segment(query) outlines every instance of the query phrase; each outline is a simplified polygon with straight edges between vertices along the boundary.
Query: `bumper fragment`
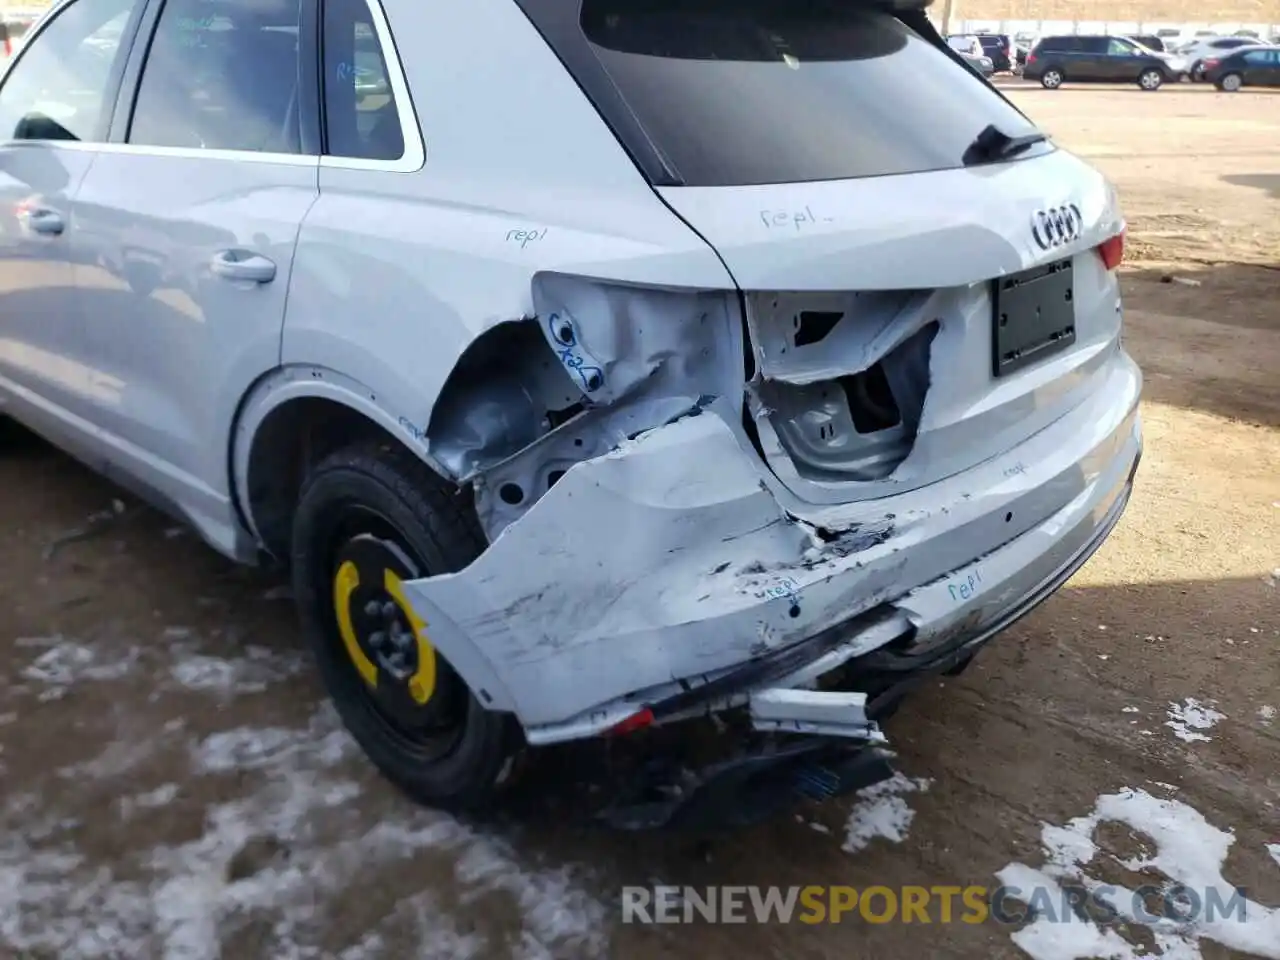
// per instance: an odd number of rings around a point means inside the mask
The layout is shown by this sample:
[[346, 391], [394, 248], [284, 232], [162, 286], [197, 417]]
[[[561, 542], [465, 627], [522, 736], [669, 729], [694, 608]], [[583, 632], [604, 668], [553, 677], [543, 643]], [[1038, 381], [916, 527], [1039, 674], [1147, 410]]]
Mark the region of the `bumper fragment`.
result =
[[884, 742], [884, 736], [868, 717], [866, 711], [866, 693], [778, 688], [767, 688], [751, 692], [747, 697], [753, 726], [757, 731], [820, 735], [850, 738], [868, 742]]

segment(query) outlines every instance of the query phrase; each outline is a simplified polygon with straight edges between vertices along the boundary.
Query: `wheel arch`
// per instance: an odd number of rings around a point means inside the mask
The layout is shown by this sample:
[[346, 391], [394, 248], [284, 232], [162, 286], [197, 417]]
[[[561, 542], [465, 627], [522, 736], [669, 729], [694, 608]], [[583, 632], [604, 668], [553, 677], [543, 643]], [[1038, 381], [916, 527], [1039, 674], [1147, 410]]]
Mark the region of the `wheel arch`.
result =
[[265, 552], [278, 561], [288, 558], [293, 508], [307, 468], [343, 445], [371, 438], [382, 438], [412, 453], [446, 481], [454, 480], [427, 451], [425, 431], [400, 412], [389, 408], [377, 391], [337, 371], [320, 366], [299, 364], [279, 368], [261, 377], [246, 394], [237, 413], [229, 451], [230, 488], [239, 519]]

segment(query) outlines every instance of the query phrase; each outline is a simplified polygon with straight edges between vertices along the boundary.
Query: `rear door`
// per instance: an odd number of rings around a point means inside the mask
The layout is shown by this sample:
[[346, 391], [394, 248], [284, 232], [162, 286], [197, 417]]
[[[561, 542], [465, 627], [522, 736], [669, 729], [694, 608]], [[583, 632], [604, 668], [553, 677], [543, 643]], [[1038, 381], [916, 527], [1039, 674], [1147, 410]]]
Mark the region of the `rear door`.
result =
[[86, 320], [78, 360], [102, 382], [116, 384], [116, 397], [94, 410], [94, 420], [111, 435], [123, 470], [143, 473], [161, 490], [192, 510], [222, 510], [226, 504], [228, 429], [241, 396], [256, 378], [278, 364], [286, 296], [299, 226], [318, 193], [318, 151], [301, 118], [309, 116], [318, 83], [312, 60], [299, 49], [314, 53], [314, 14], [304, 17], [304, 0], [154, 0], [128, 72], [110, 143], [103, 146], [76, 199], [76, 278]]
[[1088, 41], [1095, 38], [1080, 37], [1067, 37], [1061, 39], [1061, 55], [1063, 62], [1065, 75], [1071, 80], [1091, 82], [1098, 79], [1097, 74], [1101, 68], [1098, 60], [1099, 54], [1103, 48], [1096, 45], [1091, 50]]

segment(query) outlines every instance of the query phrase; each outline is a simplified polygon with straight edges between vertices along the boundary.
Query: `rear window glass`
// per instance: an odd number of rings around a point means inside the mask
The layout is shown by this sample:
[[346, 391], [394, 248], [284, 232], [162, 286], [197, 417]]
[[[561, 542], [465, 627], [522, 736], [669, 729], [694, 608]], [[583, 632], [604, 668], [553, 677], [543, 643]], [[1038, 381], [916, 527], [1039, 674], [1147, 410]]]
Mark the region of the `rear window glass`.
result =
[[682, 184], [702, 186], [762, 184], [872, 177], [961, 167], [964, 151], [984, 128], [993, 123], [1011, 137], [1033, 132], [1033, 124], [968, 68], [927, 42], [896, 18], [852, 0], [645, 0], [583, 0], [579, 24], [585, 39], [647, 137]]

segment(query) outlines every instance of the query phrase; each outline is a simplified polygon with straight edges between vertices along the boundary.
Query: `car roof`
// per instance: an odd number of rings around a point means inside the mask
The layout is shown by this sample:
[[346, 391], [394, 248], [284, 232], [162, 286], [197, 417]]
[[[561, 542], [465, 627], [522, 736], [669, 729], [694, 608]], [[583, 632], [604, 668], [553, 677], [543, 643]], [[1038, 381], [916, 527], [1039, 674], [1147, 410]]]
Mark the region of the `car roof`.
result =
[[1277, 45], [1264, 42], [1250, 44], [1241, 46], [1230, 50], [1230, 55], [1234, 56], [1258, 50], [1275, 50], [1280, 49]]

